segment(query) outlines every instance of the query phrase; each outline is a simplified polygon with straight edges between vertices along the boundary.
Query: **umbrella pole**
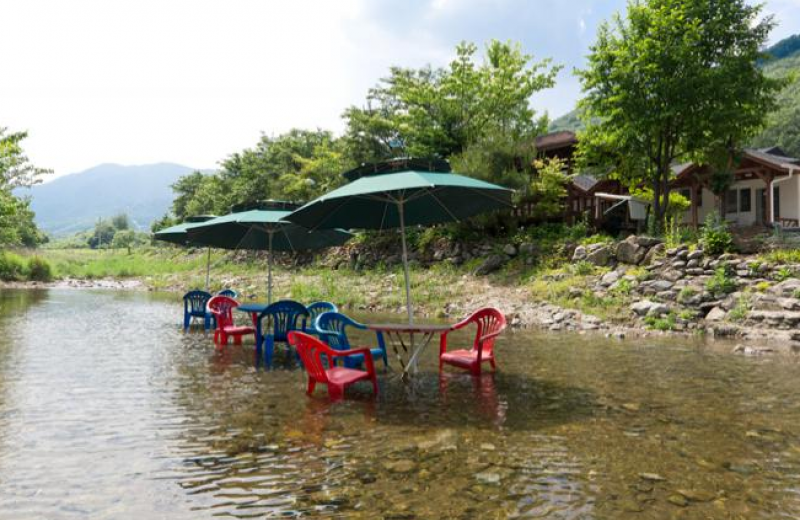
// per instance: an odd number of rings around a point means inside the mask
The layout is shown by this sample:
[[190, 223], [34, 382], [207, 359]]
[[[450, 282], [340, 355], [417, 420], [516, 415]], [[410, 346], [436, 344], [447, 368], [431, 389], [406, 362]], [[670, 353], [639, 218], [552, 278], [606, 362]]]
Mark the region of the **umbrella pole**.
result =
[[406, 236], [404, 218], [404, 212], [403, 201], [401, 200], [398, 204], [398, 211], [400, 223], [402, 247], [402, 257], [404, 269], [405, 281], [405, 289], [406, 295], [408, 320], [409, 324], [413, 324], [413, 318], [412, 303], [410, 293], [410, 279], [408, 262], [407, 251]]
[[269, 246], [268, 259], [268, 305], [272, 303], [272, 271], [273, 255], [272, 246], [273, 232], [269, 232], [268, 235]]
[[205, 291], [207, 292], [209, 291], [210, 283], [210, 245], [207, 249], [207, 267], [206, 272]]

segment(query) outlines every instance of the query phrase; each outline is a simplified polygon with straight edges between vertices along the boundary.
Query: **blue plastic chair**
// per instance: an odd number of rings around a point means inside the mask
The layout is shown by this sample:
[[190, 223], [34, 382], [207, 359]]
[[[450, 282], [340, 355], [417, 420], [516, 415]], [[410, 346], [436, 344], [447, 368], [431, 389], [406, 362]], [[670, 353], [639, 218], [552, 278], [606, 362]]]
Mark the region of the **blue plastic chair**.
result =
[[225, 289], [218, 292], [217, 291], [217, 295], [221, 296], [225, 296], [234, 299], [238, 299], [238, 292], [232, 289]]
[[189, 329], [192, 322], [197, 318], [203, 318], [204, 330], [208, 331], [214, 321], [213, 316], [207, 311], [207, 304], [212, 295], [206, 291], [194, 290], [187, 293], [183, 296], [184, 308], [184, 331]]
[[[348, 350], [359, 347], [351, 345], [347, 333], [348, 326], [360, 330], [368, 330], [366, 326], [341, 313], [335, 312], [327, 312], [322, 314], [316, 319], [315, 326], [321, 339], [336, 350]], [[383, 359], [384, 365], [388, 367], [388, 356], [383, 336], [380, 332], [376, 333], [378, 347], [369, 347], [374, 360]], [[363, 354], [355, 354], [344, 358], [344, 364], [346, 368], [355, 368], [361, 365], [364, 360]]]
[[319, 335], [319, 331], [316, 327], [316, 321], [318, 316], [326, 312], [338, 312], [336, 305], [330, 302], [319, 301], [309, 304], [307, 308], [309, 315], [307, 324], [306, 333], [314, 335]]
[[261, 350], [263, 344], [263, 354], [266, 366], [271, 367], [275, 342], [281, 342], [289, 346], [288, 333], [292, 331], [305, 331], [309, 313], [306, 307], [299, 302], [288, 300], [283, 300], [271, 304], [260, 313], [256, 321], [256, 340], [257, 350]]

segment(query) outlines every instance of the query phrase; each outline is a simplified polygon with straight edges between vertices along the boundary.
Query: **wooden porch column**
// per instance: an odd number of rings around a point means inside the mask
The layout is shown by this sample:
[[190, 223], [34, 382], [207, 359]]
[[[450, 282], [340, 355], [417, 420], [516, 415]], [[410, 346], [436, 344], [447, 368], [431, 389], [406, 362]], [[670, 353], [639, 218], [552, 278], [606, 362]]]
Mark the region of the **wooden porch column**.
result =
[[765, 224], [769, 226], [772, 225], [775, 219], [773, 197], [773, 186], [774, 174], [763, 170], [759, 170], [754, 173], [764, 182], [766, 187], [765, 192]]
[[695, 230], [697, 230], [699, 226], [698, 202], [702, 200], [702, 188], [696, 180], [692, 185], [691, 190], [691, 211], [692, 225]]

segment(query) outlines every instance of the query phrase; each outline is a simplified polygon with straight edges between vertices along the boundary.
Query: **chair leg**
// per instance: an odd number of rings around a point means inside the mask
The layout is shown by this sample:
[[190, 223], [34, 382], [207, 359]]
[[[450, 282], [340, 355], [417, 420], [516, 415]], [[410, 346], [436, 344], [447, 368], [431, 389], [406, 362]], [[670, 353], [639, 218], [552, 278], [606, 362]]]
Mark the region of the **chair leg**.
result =
[[265, 363], [268, 368], [272, 366], [272, 362], [274, 345], [274, 341], [272, 340], [272, 336], [268, 335], [264, 337], [264, 351]]
[[307, 388], [307, 393], [308, 395], [312, 395], [315, 389], [316, 385], [316, 381], [313, 379], [309, 378]]
[[473, 376], [480, 376], [481, 374], [481, 363], [475, 363], [471, 366], [470, 371]]
[[235, 335], [234, 338], [234, 344], [237, 345], [241, 345], [242, 343], [242, 335]]
[[378, 388], [377, 379], [374, 373], [371, 375], [371, 379], [373, 390], [375, 395], [377, 395], [379, 391]]
[[185, 333], [190, 327], [191, 321], [191, 316], [187, 313], [185, 313], [184, 318], [184, 319], [183, 329]]
[[496, 365], [494, 357], [490, 358], [490, 363], [493, 370], [494, 371], [496, 371]]
[[339, 385], [335, 385], [331, 383], [328, 383], [328, 388], [329, 398], [332, 400], [341, 400], [344, 396], [344, 387]]

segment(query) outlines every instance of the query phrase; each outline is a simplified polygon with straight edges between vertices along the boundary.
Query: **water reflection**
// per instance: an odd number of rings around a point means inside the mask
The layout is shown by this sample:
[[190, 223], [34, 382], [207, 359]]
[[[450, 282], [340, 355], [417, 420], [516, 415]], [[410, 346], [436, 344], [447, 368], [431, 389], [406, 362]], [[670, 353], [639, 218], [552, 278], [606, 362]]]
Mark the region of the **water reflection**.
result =
[[618, 343], [597, 338], [529, 333], [508, 334], [498, 345], [499, 371], [476, 378], [451, 370], [439, 376], [433, 350], [424, 355], [420, 372], [407, 387], [391, 372], [381, 375], [381, 393], [374, 399], [368, 385], [354, 390], [344, 402], [331, 403], [323, 392], [310, 399], [304, 393], [305, 375], [291, 366], [266, 371], [255, 365], [252, 345], [214, 348], [209, 335], [179, 332], [179, 300], [172, 295], [69, 291], [0, 291], [0, 514], [0, 518], [198, 518], [202, 517], [473, 518], [793, 518], [799, 516], [798, 483], [800, 476], [800, 368], [794, 358], [750, 359], [717, 354], [697, 341], [676, 340]]

